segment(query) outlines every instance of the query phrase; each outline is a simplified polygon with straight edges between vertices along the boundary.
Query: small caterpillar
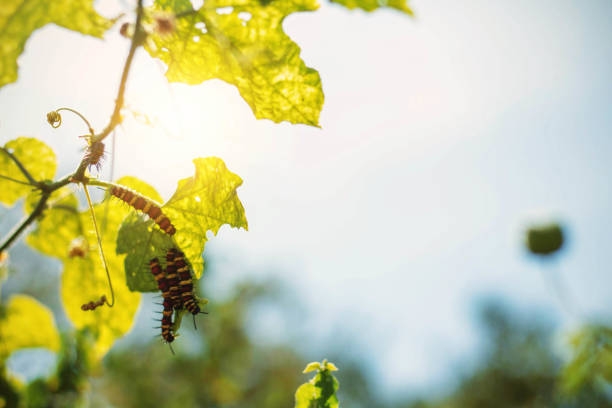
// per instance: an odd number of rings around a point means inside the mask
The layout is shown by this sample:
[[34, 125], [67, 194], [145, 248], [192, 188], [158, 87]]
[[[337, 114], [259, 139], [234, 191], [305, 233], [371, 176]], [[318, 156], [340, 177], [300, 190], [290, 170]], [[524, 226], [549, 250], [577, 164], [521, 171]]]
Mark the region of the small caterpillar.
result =
[[176, 254], [174, 257], [174, 262], [176, 266], [179, 280], [180, 290], [182, 301], [185, 308], [194, 315], [200, 313], [200, 309], [193, 295], [193, 283], [189, 267], [185, 262], [184, 254], [180, 251], [174, 248], [173, 248], [168, 252], [172, 251]]
[[179, 310], [183, 308], [183, 302], [182, 302], [178, 276], [176, 272], [176, 266], [174, 260], [176, 254], [173, 249], [168, 251], [166, 258], [166, 279], [168, 283], [169, 287], [169, 298], [175, 310]]
[[83, 311], [94, 310], [99, 306], [103, 306], [106, 301], [106, 296], [103, 295], [97, 302], [91, 301], [82, 305], [81, 308]]
[[105, 153], [105, 147], [104, 143], [98, 141], [91, 144], [87, 149], [86, 155], [84, 160], [88, 163], [90, 170], [92, 166], [95, 166], [98, 171], [100, 172], [101, 162], [104, 157]]
[[175, 234], [176, 230], [170, 221], [168, 217], [164, 214], [159, 206], [150, 200], [129, 189], [118, 186], [112, 186], [110, 189], [110, 194], [118, 198], [134, 208], [146, 214], [159, 226], [162, 231], [171, 236]]

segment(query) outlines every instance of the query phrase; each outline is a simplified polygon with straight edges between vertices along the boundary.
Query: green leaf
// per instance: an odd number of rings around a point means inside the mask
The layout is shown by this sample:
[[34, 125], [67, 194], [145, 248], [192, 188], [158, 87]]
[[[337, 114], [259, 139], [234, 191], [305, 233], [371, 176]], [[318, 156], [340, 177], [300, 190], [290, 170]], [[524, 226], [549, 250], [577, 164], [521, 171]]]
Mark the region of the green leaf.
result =
[[162, 10], [188, 14], [176, 20], [176, 29], [170, 34], [152, 36], [153, 44], [149, 43], [146, 47], [151, 56], [161, 59], [168, 67], [166, 74], [169, 81], [198, 84], [210, 79], [217, 78], [237, 87], [241, 95], [250, 106], [258, 119], [269, 119], [275, 122], [287, 121], [317, 126], [324, 99], [318, 71], [307, 67], [300, 57], [300, 48], [283, 31], [282, 23], [285, 17], [294, 12], [316, 10], [318, 6], [317, 0], [207, 0], [202, 8], [191, 13], [191, 3], [186, 0], [157, 0], [155, 5]]
[[602, 379], [608, 382], [612, 382], [612, 329], [601, 326], [587, 326], [574, 334], [571, 340], [571, 344], [573, 353], [572, 357], [564, 369], [561, 378], [561, 389], [565, 395], [576, 395], [586, 386], [593, 386], [597, 380]]
[[337, 370], [334, 364], [324, 360], [323, 364], [317, 363], [312, 363], [308, 364], [304, 372], [312, 371], [314, 368], [318, 369], [317, 374], [309, 382], [302, 385], [297, 389], [295, 396], [295, 408], [339, 408], [339, 402], [336, 395], [339, 386], [338, 381], [331, 373], [331, 368]]
[[197, 280], [203, 271], [203, 262], [202, 255], [207, 238], [207, 232], [211, 231], [216, 235], [221, 226], [225, 224], [238, 228], [248, 228], [243, 207], [235, 191], [242, 183], [241, 178], [230, 172], [220, 158], [195, 158], [196, 173], [194, 177], [180, 180], [176, 191], [167, 203], [162, 206], [163, 211], [176, 227], [176, 234], [171, 238], [154, 226], [154, 222], [142, 214], [133, 214], [125, 219], [120, 229], [117, 244], [118, 253], [127, 255], [125, 262], [126, 279], [131, 290], [140, 291], [157, 291], [157, 286], [148, 267], [148, 261], [156, 256], [163, 265], [167, 250], [171, 247], [178, 247], [184, 252], [188, 262], [192, 267]]
[[196, 278], [200, 278], [203, 268], [203, 262], [202, 255], [209, 231], [216, 235], [221, 226], [227, 224], [231, 227], [249, 229], [243, 206], [238, 197], [236, 190], [242, 183], [242, 179], [228, 170], [225, 164], [221, 159], [214, 157], [209, 158], [198, 158], [193, 160], [196, 170], [195, 176], [180, 180], [175, 193], [162, 208], [175, 226], [177, 231], [174, 237], [179, 247], [185, 254], [193, 269]]
[[307, 373], [313, 371], [318, 370], [321, 368], [321, 364], [318, 362], [310, 362], [303, 371], [303, 373]]
[[104, 32], [112, 26], [112, 22], [97, 14], [92, 6], [93, 0], [3, 0], [0, 9], [0, 51], [0, 87], [17, 80], [17, 59], [24, 49], [26, 41], [33, 32], [47, 24], [52, 23], [65, 28], [101, 38]]
[[56, 168], [56, 157], [52, 149], [40, 140], [33, 138], [20, 137], [5, 144], [4, 149], [0, 149], [0, 202], [10, 206], [14, 204], [19, 198], [26, 195], [34, 189], [34, 186], [28, 185], [29, 181], [18, 166], [15, 161], [11, 158], [11, 154], [19, 161], [30, 174], [35, 181], [51, 180], [55, 174]]
[[409, 0], [329, 0], [333, 3], [339, 4], [349, 9], [355, 9], [357, 8], [365, 11], [370, 12], [377, 10], [381, 8], [392, 8], [400, 11], [412, 16], [414, 15], [413, 10], [408, 6], [407, 1]]
[[7, 304], [2, 306], [0, 317], [0, 332], [2, 335], [2, 347], [0, 347], [0, 367], [2, 361], [9, 357], [12, 352], [24, 348], [35, 348], [42, 347], [54, 351], [58, 351], [60, 342], [58, 332], [51, 311], [45, 306], [29, 296], [21, 295], [14, 295], [9, 300]]
[[[50, 207], [45, 210], [44, 217], [38, 221], [37, 227], [25, 241], [44, 254], [58, 258], [63, 262], [61, 295], [66, 314], [77, 329], [88, 328], [95, 338], [94, 351], [95, 358], [101, 358], [110, 348], [116, 339], [124, 335], [130, 328], [140, 300], [140, 294], [131, 292], [126, 286], [123, 268], [124, 256], [116, 255], [117, 229], [130, 210], [129, 206], [118, 200], [107, 200], [94, 206], [97, 221], [101, 232], [103, 245], [115, 295], [115, 304], [113, 308], [103, 305], [92, 311], [81, 311], [81, 304], [99, 300], [103, 294], [111, 302], [111, 295], [108, 287], [107, 278], [100, 256], [90, 211], [78, 211], [76, 197], [65, 189], [57, 192], [49, 201]], [[130, 187], [142, 187], [143, 183], [132, 178], [121, 179], [123, 185]], [[70, 249], [79, 247], [83, 250], [74, 254]], [[147, 192], [153, 189], [147, 186]]]
[[[38, 219], [36, 228], [26, 238], [26, 243], [35, 249], [45, 254], [62, 260], [68, 257], [73, 243], [86, 235], [85, 228], [82, 218], [79, 214], [78, 201], [76, 197], [69, 188], [65, 187], [54, 192], [51, 196], [47, 203], [48, 207], [43, 213], [41, 218]], [[28, 212], [35, 206], [38, 195], [33, 193], [27, 197], [25, 207]]]

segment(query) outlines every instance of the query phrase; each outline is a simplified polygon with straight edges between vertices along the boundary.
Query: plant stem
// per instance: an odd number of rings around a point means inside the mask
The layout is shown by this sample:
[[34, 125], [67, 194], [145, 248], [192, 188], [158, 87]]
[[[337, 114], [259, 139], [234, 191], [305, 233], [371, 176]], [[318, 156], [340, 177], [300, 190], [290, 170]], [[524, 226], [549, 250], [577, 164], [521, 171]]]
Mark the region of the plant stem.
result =
[[4, 147], [0, 147], [0, 150], [4, 151], [9, 157], [13, 160], [20, 170], [32, 185], [38, 185], [38, 184], [31, 175], [28, 171], [23, 165], [9, 150]]
[[[0, 147], [15, 163], [24, 175], [32, 185], [37, 187], [42, 191], [42, 195], [33, 212], [18, 225], [14, 229], [0, 246], [0, 251], [6, 250], [20, 235], [42, 212], [45, 209], [47, 201], [53, 192], [73, 181], [85, 181], [84, 173], [89, 163], [87, 159], [83, 158], [75, 173], [66, 176], [54, 183], [48, 184], [36, 181], [18, 159], [4, 147]], [[92, 136], [91, 143], [101, 141], [121, 122], [120, 110], [123, 106], [125, 89], [128, 76], [134, 56], [137, 47], [141, 45], [145, 34], [142, 29], [143, 5], [143, 0], [138, 0], [137, 9], [137, 14], [135, 26], [135, 32], [132, 38], [129, 52], [123, 70], [117, 97], [115, 102], [115, 106], [108, 125], [100, 134]]]
[[19, 236], [43, 211], [46, 205], [46, 203], [51, 193], [43, 192], [42, 196], [37, 205], [30, 215], [26, 218], [10, 233], [8, 237], [0, 246], [0, 252], [6, 250]]

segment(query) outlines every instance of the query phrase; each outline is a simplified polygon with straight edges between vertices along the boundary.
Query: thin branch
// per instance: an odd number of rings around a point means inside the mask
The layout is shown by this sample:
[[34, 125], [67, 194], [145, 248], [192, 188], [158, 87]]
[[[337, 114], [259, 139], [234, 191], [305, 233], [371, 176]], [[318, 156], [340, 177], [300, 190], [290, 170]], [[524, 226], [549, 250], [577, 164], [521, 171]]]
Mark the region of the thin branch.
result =
[[0, 147], [0, 150], [4, 151], [9, 157], [13, 160], [20, 170], [32, 185], [36, 185], [38, 184], [31, 175], [28, 171], [23, 165], [9, 150], [4, 147]]
[[50, 194], [46, 192], [42, 194], [41, 198], [35, 208], [30, 215], [26, 218], [10, 233], [8, 237], [0, 246], [0, 252], [6, 250], [19, 236], [37, 217], [41, 214], [45, 207]]
[[[141, 45], [144, 39], [145, 32], [142, 30], [143, 4], [143, 0], [138, 0], [137, 11], [137, 15], [135, 25], [135, 31], [131, 41], [130, 47], [126, 61], [123, 70], [114, 109], [109, 122], [102, 132], [91, 137], [91, 143], [100, 142], [108, 136], [121, 121], [121, 117], [120, 112], [124, 104], [124, 97], [127, 80], [131, 66], [137, 47]], [[74, 175], [74, 179], [80, 181], [84, 181], [84, 173], [89, 163], [88, 163], [85, 157], [81, 162], [77, 170]]]
[[3, 175], [0, 174], [0, 178], [2, 178], [10, 181], [13, 182], [29, 186], [37, 187], [28, 182], [19, 180]]

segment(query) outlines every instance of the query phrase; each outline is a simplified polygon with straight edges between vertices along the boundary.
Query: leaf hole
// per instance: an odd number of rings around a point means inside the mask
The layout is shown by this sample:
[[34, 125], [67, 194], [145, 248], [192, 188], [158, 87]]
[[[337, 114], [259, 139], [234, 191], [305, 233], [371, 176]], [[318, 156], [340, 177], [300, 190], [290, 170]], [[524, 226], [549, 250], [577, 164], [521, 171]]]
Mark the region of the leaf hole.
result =
[[244, 12], [242, 12], [238, 13], [238, 18], [244, 21], [244, 22], [248, 22], [252, 17], [251, 13], [242, 11]]
[[203, 6], [204, 2], [204, 0], [190, 0], [191, 3], [194, 10], [198, 10]]
[[207, 32], [206, 26], [204, 22], [199, 22], [195, 24], [195, 27], [200, 30], [203, 34], [206, 34]]
[[198, 42], [200, 41], [200, 37], [198, 36], [194, 36], [193, 39], [193, 41], [197, 43]]
[[196, 202], [200, 202], [201, 200], [199, 196], [196, 196], [195, 199]]
[[168, 49], [164, 47], [163, 47], [160, 49], [164, 52], [168, 52]]
[[222, 15], [227, 15], [232, 13], [233, 11], [233, 7], [229, 6], [231, 7], [227, 7], [219, 8], [216, 10], [217, 14]]

